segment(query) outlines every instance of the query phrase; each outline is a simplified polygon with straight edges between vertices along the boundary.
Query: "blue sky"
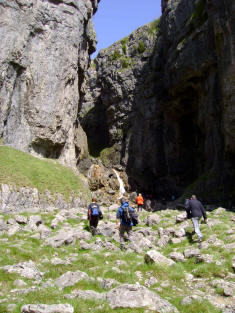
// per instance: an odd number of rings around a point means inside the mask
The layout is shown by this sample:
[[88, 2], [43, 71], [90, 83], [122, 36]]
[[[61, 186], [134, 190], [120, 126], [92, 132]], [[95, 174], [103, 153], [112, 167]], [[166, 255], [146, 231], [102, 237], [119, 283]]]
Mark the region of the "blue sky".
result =
[[137, 28], [143, 25], [152, 21], [161, 16], [161, 0], [101, 0], [98, 7], [98, 11], [96, 13], [93, 18], [94, 25], [97, 36], [98, 42], [97, 46], [97, 50], [92, 56], [92, 58], [97, 54], [99, 50], [107, 47], [119, 40], [128, 35], [132, 32]]

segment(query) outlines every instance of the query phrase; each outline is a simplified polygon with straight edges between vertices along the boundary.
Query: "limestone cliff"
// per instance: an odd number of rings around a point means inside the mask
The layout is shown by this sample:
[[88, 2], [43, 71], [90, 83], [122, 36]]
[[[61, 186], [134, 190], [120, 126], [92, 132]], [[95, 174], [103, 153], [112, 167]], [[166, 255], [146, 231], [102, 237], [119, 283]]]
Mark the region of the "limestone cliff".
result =
[[89, 64], [89, 56], [95, 49], [96, 39], [91, 18], [97, 7], [98, 0], [14, 0], [10, 1], [0, 0], [0, 33], [1, 37], [0, 44], [0, 137], [4, 143], [19, 149], [47, 157], [56, 158], [67, 164], [74, 165], [79, 155], [80, 151], [85, 149], [78, 137], [82, 132], [81, 128], [77, 121], [78, 104], [80, 100], [80, 95], [84, 78], [84, 74]]
[[229, 199], [234, 200], [235, 131], [234, 92], [234, 42], [235, 32], [233, 19], [234, 7], [231, 0], [220, 1], [200, 0], [178, 0], [172, 1], [162, 0], [162, 16], [158, 25], [157, 21], [141, 28], [98, 54], [87, 78], [86, 94], [79, 118], [88, 137], [90, 153], [95, 143], [96, 153], [109, 146], [111, 166], [121, 164], [121, 169], [127, 174], [130, 187], [153, 193], [159, 196], [167, 196], [173, 194], [180, 196], [187, 188], [188, 192], [194, 192], [208, 201]]

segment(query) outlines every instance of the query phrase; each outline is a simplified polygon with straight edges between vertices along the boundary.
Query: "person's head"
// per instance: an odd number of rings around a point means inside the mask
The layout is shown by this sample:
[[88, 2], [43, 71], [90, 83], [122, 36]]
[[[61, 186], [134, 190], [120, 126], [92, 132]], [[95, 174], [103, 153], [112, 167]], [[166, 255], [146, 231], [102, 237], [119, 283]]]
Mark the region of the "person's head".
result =
[[124, 197], [123, 196], [120, 200], [121, 205], [122, 204], [128, 200]]
[[192, 195], [191, 198], [193, 200], [197, 199], [196, 196], [197, 195]]
[[142, 194], [140, 193], [137, 195], [142, 196]]
[[92, 202], [97, 202], [97, 200], [94, 196], [92, 199]]

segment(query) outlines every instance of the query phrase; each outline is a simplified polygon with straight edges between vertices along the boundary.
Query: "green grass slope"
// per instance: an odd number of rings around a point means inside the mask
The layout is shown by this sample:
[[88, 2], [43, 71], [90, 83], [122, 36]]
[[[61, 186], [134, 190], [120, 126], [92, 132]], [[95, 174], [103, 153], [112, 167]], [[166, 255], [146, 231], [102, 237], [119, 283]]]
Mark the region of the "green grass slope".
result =
[[12, 185], [19, 187], [28, 187], [37, 188], [40, 193], [50, 190], [51, 194], [61, 193], [67, 200], [71, 194], [77, 195], [80, 191], [88, 200], [89, 196], [89, 190], [87, 189], [82, 181], [81, 177], [77, 176], [71, 169], [63, 166], [54, 160], [46, 159], [41, 159], [34, 157], [31, 155], [6, 146], [0, 146], [0, 183]]

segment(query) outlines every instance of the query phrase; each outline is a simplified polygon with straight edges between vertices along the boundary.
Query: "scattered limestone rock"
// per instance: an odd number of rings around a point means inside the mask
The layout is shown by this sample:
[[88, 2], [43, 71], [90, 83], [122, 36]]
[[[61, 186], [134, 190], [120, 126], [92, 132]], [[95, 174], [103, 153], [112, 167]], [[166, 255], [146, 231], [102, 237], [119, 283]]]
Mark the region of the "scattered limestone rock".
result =
[[167, 235], [162, 235], [158, 241], [157, 241], [156, 245], [159, 247], [163, 247], [165, 246], [170, 242], [171, 238]]
[[194, 301], [196, 301], [201, 302], [202, 300], [202, 298], [200, 296], [196, 295], [191, 295], [186, 297], [181, 301], [182, 306], [183, 305], [188, 305], [192, 303]]
[[55, 304], [51, 305], [41, 304], [26, 304], [28, 305], [24, 305], [21, 309], [21, 313], [74, 313], [74, 309], [73, 308], [70, 304]]
[[23, 225], [27, 224], [28, 220], [29, 219], [25, 216], [21, 215], [15, 215], [14, 217], [15, 221], [19, 224], [23, 224]]
[[199, 257], [201, 256], [201, 253], [199, 249], [186, 249], [184, 252], [184, 254], [186, 258]]
[[156, 225], [160, 223], [161, 219], [159, 216], [160, 215], [154, 214], [150, 215], [148, 215], [146, 219], [145, 224], [148, 226]]
[[148, 263], [161, 263], [165, 264], [169, 266], [174, 264], [176, 263], [172, 260], [167, 258], [159, 252], [155, 250], [149, 250], [145, 255], [145, 262]]
[[149, 288], [150, 287], [155, 284], [158, 283], [158, 280], [154, 277], [153, 276], [145, 280], [145, 284], [144, 282], [145, 287]]
[[179, 311], [171, 304], [167, 301], [160, 298], [157, 294], [143, 286], [136, 284], [135, 285], [129, 284], [124, 284], [113, 289], [107, 293], [107, 299], [112, 309], [119, 308], [145, 308], [162, 313], [175, 313]]
[[103, 279], [100, 277], [99, 278], [98, 276], [97, 281], [100, 282], [102, 287], [107, 290], [112, 288], [115, 285], [119, 285], [119, 282], [114, 279], [109, 278]]
[[172, 260], [176, 261], [181, 262], [185, 261], [184, 255], [182, 253], [178, 252], [173, 252], [169, 254], [169, 256]]
[[17, 287], [24, 287], [28, 285], [23, 281], [24, 280], [19, 279], [18, 279], [14, 281], [13, 285]]
[[235, 296], [235, 283], [233, 282], [228, 282], [221, 279], [222, 280], [216, 279], [218, 280], [214, 280], [211, 282], [211, 286], [215, 287], [219, 287], [219, 288], [223, 289], [224, 295], [230, 297], [231, 297]]
[[99, 224], [99, 231], [101, 235], [108, 237], [112, 237], [117, 231], [115, 227], [115, 224], [113, 223], [108, 223], [102, 222], [100, 223]]
[[65, 298], [70, 299], [79, 298], [93, 300], [106, 300], [106, 293], [99, 293], [92, 290], [75, 290], [70, 294], [68, 294], [64, 296]]
[[33, 215], [29, 217], [28, 225], [31, 229], [36, 230], [37, 230], [37, 227], [41, 224], [43, 223], [42, 219], [40, 215]]
[[19, 263], [14, 265], [8, 265], [0, 268], [10, 273], [17, 273], [22, 276], [30, 279], [34, 279], [39, 280], [42, 278], [43, 274], [37, 268], [34, 262], [30, 260], [31, 261]]
[[186, 212], [183, 213], [176, 216], [176, 223], [181, 223], [187, 219], [187, 215]]
[[209, 254], [202, 254], [196, 257], [196, 263], [204, 262], [207, 263], [212, 263], [214, 259], [214, 256]]
[[14, 235], [21, 230], [20, 226], [18, 225], [12, 225], [9, 229], [7, 233], [9, 237], [10, 236], [13, 236]]
[[184, 228], [180, 228], [180, 229], [175, 230], [174, 235], [175, 237], [180, 238], [186, 236], [186, 232]]
[[69, 286], [72, 286], [78, 282], [78, 281], [83, 280], [88, 280], [89, 278], [89, 276], [84, 272], [77, 270], [79, 271], [73, 272], [69, 271], [62, 275], [58, 278], [55, 280], [55, 284], [58, 288], [62, 289]]

